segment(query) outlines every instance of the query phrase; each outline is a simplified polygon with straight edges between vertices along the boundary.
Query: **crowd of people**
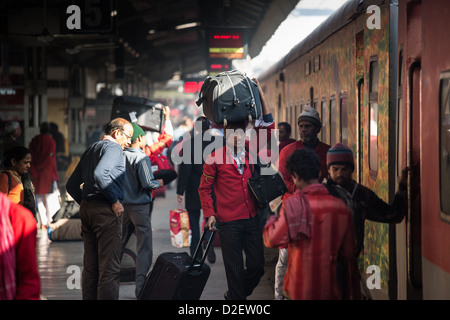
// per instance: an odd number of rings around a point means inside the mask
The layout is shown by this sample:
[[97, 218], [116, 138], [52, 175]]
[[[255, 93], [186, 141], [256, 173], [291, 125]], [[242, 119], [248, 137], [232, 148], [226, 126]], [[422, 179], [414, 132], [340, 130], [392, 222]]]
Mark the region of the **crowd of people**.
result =
[[[153, 262], [153, 249], [151, 220], [155, 191], [169, 183], [164, 177], [155, 177], [153, 158], [169, 150], [167, 160], [175, 153], [187, 162], [175, 163], [173, 171], [178, 173], [176, 203], [188, 211], [192, 235], [189, 251], [192, 256], [200, 241], [201, 226], [205, 225], [209, 231], [218, 230], [228, 289], [224, 294], [226, 300], [245, 300], [258, 285], [264, 273], [264, 246], [278, 249], [278, 260], [275, 270], [274, 299], [360, 299], [362, 294], [370, 296], [358, 269], [357, 260], [363, 250], [364, 220], [384, 223], [400, 223], [407, 210], [406, 188], [408, 168], [403, 170], [398, 190], [392, 204], [385, 203], [372, 190], [353, 181], [354, 155], [350, 148], [340, 143], [330, 146], [318, 139], [322, 124], [319, 113], [313, 107], [305, 106], [298, 119], [299, 141], [290, 138], [291, 126], [284, 121], [275, 126], [271, 109], [257, 80], [253, 79], [257, 85], [261, 100], [262, 116], [253, 123], [244, 121], [217, 128], [203, 115], [193, 123], [186, 120], [174, 131], [170, 119], [170, 107], [164, 107], [164, 131], [154, 140], [137, 124], [121, 118], [112, 119], [106, 126], [103, 137], [89, 144], [65, 185], [66, 192], [80, 205], [81, 226], [84, 246], [82, 299], [119, 299], [120, 263], [125, 246], [132, 233], [136, 233], [136, 298], [142, 289]], [[47, 121], [40, 126], [40, 134], [34, 137], [27, 148], [17, 142], [21, 134], [20, 124], [13, 122], [8, 124], [2, 150], [3, 170], [0, 174], [0, 205], [1, 253], [0, 299], [40, 299], [40, 285], [36, 254], [37, 220], [45, 228], [60, 205], [57, 164], [57, 155], [64, 156], [65, 150], [61, 148], [61, 136], [53, 133]], [[278, 156], [274, 164], [283, 176], [288, 191], [274, 201], [278, 209], [266, 216], [268, 210], [258, 205], [248, 185], [255, 163], [254, 155], [249, 151], [247, 130], [254, 129], [259, 149], [266, 147], [258, 142], [262, 132], [270, 138], [275, 128], [279, 130]], [[202, 159], [196, 162], [198, 151], [193, 143], [200, 135]], [[208, 251], [208, 261], [213, 264], [216, 259], [213, 247]], [[202, 139], [208, 130], [214, 130], [215, 140]], [[210, 148], [219, 141], [220, 148]]]

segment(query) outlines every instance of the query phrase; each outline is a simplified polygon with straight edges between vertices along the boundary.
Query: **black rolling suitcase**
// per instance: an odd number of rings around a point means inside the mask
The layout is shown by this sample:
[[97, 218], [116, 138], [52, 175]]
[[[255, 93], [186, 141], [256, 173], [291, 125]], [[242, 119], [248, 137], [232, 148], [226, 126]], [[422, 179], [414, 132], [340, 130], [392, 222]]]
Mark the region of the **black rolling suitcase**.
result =
[[196, 259], [203, 241], [205, 238], [207, 228], [206, 226], [193, 257], [191, 257], [187, 252], [177, 253], [166, 252], [159, 255], [152, 269], [147, 276], [144, 286], [138, 296], [138, 300], [199, 300], [210, 274], [210, 267], [204, 263], [205, 259], [215, 233], [212, 233], [205, 250], [202, 258], [200, 261]]
[[208, 119], [219, 125], [230, 123], [234, 123], [246, 120], [255, 120], [259, 119], [262, 113], [261, 108], [261, 103], [258, 89], [256, 84], [244, 74], [237, 70], [226, 71], [213, 76], [208, 76], [203, 83], [200, 93], [199, 98], [196, 102], [197, 106], [203, 105], [203, 112]]
[[145, 98], [130, 96], [121, 96], [114, 99], [111, 114], [111, 120], [120, 117], [132, 122], [135, 122], [145, 130], [147, 130], [161, 133], [163, 122], [162, 104]]

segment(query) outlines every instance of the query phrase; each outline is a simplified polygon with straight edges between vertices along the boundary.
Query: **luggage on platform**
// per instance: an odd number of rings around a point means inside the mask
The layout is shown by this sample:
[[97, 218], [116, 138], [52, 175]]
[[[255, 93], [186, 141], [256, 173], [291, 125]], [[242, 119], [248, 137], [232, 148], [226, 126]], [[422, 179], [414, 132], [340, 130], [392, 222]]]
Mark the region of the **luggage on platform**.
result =
[[214, 234], [210, 237], [203, 255], [200, 261], [196, 259], [207, 231], [206, 227], [192, 258], [187, 252], [177, 253], [166, 252], [159, 255], [152, 269], [149, 273], [142, 289], [138, 296], [138, 300], [199, 300], [210, 274], [211, 270], [209, 266], [204, 263], [213, 238]]
[[69, 241], [82, 240], [81, 226], [81, 222], [79, 212], [79, 204], [72, 200], [66, 200], [58, 211], [54, 214], [51, 224], [50, 222], [47, 229], [47, 233], [49, 240], [54, 241]]
[[162, 133], [163, 119], [162, 104], [156, 102], [145, 98], [130, 96], [121, 96], [114, 99], [111, 114], [111, 120], [120, 117], [132, 122], [136, 122], [142, 129]]
[[260, 96], [256, 83], [250, 79], [244, 74], [237, 70], [232, 71], [226, 71], [213, 76], [208, 76], [205, 80], [200, 91], [199, 98], [196, 102], [197, 106], [203, 105], [203, 111], [206, 117], [218, 125], [225, 125], [228, 123], [234, 123], [247, 120], [258, 120], [262, 114]]
[[70, 241], [83, 240], [82, 236], [81, 223], [81, 219], [77, 218], [62, 218], [54, 222], [49, 224], [47, 229], [47, 233], [49, 240], [54, 241]]

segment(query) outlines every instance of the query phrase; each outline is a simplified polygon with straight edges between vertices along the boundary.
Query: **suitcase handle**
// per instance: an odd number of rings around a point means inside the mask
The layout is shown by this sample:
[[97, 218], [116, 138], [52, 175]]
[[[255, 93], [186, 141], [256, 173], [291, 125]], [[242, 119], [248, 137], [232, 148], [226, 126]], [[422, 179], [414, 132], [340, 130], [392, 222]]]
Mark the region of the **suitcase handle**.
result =
[[[196, 249], [192, 258], [192, 261], [188, 269], [191, 270], [194, 266], [195, 262], [197, 261], [196, 258], [197, 256], [203, 241], [204, 241], [206, 234], [210, 227], [206, 226], [205, 227]], [[213, 230], [211, 235], [209, 239], [203, 254], [203, 256], [200, 262], [199, 266], [201, 267], [204, 263], [205, 260], [212, 241], [214, 237], [217, 230]]]

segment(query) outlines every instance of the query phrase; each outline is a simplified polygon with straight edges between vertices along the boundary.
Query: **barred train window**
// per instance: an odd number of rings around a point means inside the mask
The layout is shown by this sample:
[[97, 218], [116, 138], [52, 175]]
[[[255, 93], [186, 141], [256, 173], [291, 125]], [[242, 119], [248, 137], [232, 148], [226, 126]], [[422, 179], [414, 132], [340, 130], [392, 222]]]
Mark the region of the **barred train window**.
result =
[[441, 217], [450, 223], [450, 196], [449, 198], [450, 190], [450, 71], [441, 74], [440, 87], [440, 135], [439, 139], [440, 143], [440, 197]]
[[376, 57], [371, 57], [370, 70], [369, 78], [370, 76], [369, 89], [369, 133], [369, 168], [372, 173], [376, 173], [378, 169], [378, 81], [379, 75], [378, 62]]
[[339, 135], [338, 137], [337, 130], [338, 126], [339, 114], [337, 106], [336, 99], [335, 95], [332, 95], [330, 101], [330, 144], [331, 146], [335, 145], [338, 141]]
[[348, 98], [347, 93], [343, 93], [342, 95], [341, 93], [340, 104], [340, 127], [341, 139], [340, 139], [343, 144], [348, 146]]
[[321, 116], [322, 124], [321, 135], [322, 133], [321, 141], [325, 143], [329, 144], [328, 137], [328, 132], [329, 128], [328, 123], [329, 123], [328, 110], [326, 98], [324, 98], [321, 102]]

